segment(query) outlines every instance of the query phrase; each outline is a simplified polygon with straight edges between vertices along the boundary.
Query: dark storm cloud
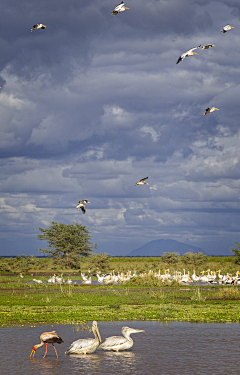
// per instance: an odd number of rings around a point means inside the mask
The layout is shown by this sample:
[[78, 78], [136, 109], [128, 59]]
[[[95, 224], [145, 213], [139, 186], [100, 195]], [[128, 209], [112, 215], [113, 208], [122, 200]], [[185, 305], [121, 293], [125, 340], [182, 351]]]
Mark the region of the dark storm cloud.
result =
[[[2, 237], [6, 243], [10, 232], [24, 241], [30, 238], [33, 244], [35, 228], [46, 227], [53, 220], [69, 223], [76, 221], [90, 227], [96, 242], [108, 249], [118, 241], [131, 249], [155, 238], [172, 238], [182, 241], [190, 240], [195, 245], [213, 246], [212, 237], [224, 247], [228, 243], [234, 244], [239, 226], [236, 222], [240, 202], [239, 149], [240, 136], [239, 129], [239, 29], [239, 4], [235, 1], [156, 1], [131, 0], [124, 2], [130, 9], [114, 17], [110, 15], [116, 4], [108, 0], [96, 1], [37, 1], [4, 1], [2, 5], [0, 45], [1, 49], [0, 74], [2, 79], [0, 97], [0, 145], [2, 174], [0, 180], [2, 222], [3, 226]], [[190, 48], [209, 43], [217, 45], [209, 50], [197, 50], [198, 56], [187, 57], [184, 61], [176, 65], [179, 56]], [[75, 210], [78, 199], [89, 199], [86, 216]], [[139, 179], [149, 175], [149, 186], [133, 186]], [[221, 109], [206, 116], [202, 114], [209, 105]], [[36, 22], [47, 26], [45, 30], [29, 31]], [[228, 23], [236, 27], [225, 34], [219, 31]]]

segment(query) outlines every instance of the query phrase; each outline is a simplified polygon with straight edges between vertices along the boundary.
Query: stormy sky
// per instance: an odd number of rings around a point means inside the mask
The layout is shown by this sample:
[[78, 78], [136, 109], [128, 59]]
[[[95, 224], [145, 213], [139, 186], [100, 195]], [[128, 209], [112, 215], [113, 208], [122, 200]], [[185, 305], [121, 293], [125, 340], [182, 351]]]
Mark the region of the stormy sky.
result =
[[[201, 247], [209, 254], [231, 254], [229, 249], [239, 242], [240, 214], [240, 74], [240, 0], [147, 0], [127, 0], [124, 5], [131, 9], [112, 17], [111, 12], [118, 3], [111, 0], [2, 0], [0, 30], [0, 164], [1, 255], [37, 254], [36, 249], [44, 245], [37, 239], [38, 227], [45, 228], [53, 221], [69, 224], [77, 222], [87, 226], [93, 235], [92, 241], [98, 243], [98, 251], [113, 254], [124, 254], [152, 240], [160, 239], [172, 239]], [[176, 66], [179, 56], [190, 48], [211, 43], [216, 46], [207, 50], [195, 50], [200, 55], [188, 57]], [[77, 211], [76, 205], [82, 198], [90, 201], [85, 215]], [[149, 186], [133, 186], [137, 181], [148, 176]], [[43, 23], [47, 29], [29, 32], [35, 23]], [[215, 106], [220, 110], [203, 117], [205, 108]], [[236, 27], [224, 34], [219, 31], [227, 24]]]

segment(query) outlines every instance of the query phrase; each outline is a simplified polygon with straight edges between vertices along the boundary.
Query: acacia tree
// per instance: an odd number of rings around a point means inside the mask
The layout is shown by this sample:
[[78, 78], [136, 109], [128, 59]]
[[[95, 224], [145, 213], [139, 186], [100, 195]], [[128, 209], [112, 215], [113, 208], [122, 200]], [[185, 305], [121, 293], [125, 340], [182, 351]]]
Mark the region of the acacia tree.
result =
[[46, 229], [38, 228], [43, 234], [36, 236], [41, 240], [46, 240], [48, 243], [48, 249], [37, 249], [42, 253], [48, 254], [49, 257], [60, 258], [66, 265], [68, 267], [76, 268], [79, 262], [79, 258], [83, 256], [89, 256], [92, 251], [96, 248], [97, 244], [92, 244], [90, 241], [91, 236], [89, 231], [86, 227], [81, 225], [82, 224], [74, 223], [69, 225], [58, 223], [53, 221], [51, 226]]
[[179, 262], [179, 253], [175, 252], [170, 253], [166, 252], [164, 252], [161, 258], [162, 258], [162, 261], [167, 263], [168, 264], [175, 264]]
[[236, 242], [234, 243], [236, 244], [238, 249], [234, 248], [231, 248], [231, 250], [234, 254], [236, 256], [235, 263], [240, 264], [240, 244]]
[[192, 264], [194, 266], [199, 266], [203, 264], [204, 264], [207, 259], [207, 255], [206, 257], [202, 252], [192, 253], [194, 252], [186, 252], [182, 258], [183, 262], [187, 264]]
[[90, 260], [92, 265], [97, 271], [101, 271], [106, 270], [107, 267], [109, 266], [110, 256], [104, 253], [98, 253], [100, 254], [95, 254], [90, 257]]

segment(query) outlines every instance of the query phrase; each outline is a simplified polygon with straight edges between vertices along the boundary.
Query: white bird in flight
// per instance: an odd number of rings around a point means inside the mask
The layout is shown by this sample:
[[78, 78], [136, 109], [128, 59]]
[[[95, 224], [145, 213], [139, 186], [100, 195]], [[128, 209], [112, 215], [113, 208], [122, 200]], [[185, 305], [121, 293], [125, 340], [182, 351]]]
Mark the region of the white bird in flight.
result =
[[220, 110], [214, 107], [209, 107], [205, 110], [204, 115], [204, 117], [207, 113], [208, 114], [216, 110]]
[[130, 8], [125, 7], [125, 6], [123, 1], [118, 5], [117, 5], [111, 13], [112, 15], [116, 15], [121, 12], [125, 11], [125, 10]]
[[140, 181], [135, 184], [135, 186], [138, 185], [143, 185], [145, 184], [150, 185], [146, 182], [144, 181], [148, 179], [148, 177], [145, 178], [141, 179]]
[[176, 64], [180, 63], [184, 58], [190, 56], [194, 55], [198, 55], [198, 54], [193, 52], [194, 50], [199, 48], [202, 46], [200, 45], [197, 47], [193, 47], [195, 48], [190, 49], [186, 52], [181, 55], [178, 60]]
[[77, 206], [75, 207], [78, 208], [78, 211], [81, 209], [84, 215], [86, 212], [85, 204], [90, 203], [88, 200], [81, 200], [83, 201], [79, 201]]
[[229, 25], [225, 25], [227, 26], [224, 26], [222, 30], [220, 31], [224, 33], [225, 33], [233, 28], [236, 28]]
[[47, 27], [45, 25], [41, 24], [36, 24], [36, 26], [35, 24], [31, 30], [31, 32], [38, 29], [44, 29]]
[[212, 44], [208, 44], [204, 46], [203, 45], [202, 50], [204, 49], [208, 49], [216, 46]]

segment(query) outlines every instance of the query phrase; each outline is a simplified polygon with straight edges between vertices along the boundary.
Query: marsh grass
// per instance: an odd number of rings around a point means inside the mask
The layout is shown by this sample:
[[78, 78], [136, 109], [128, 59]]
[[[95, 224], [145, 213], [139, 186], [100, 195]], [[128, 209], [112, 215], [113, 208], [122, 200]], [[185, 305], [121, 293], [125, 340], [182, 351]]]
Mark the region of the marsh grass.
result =
[[225, 287], [219, 290], [217, 294], [217, 297], [223, 299], [236, 299], [240, 297], [239, 289], [235, 287], [229, 286], [230, 287]]
[[196, 288], [195, 294], [191, 297], [191, 301], [196, 302], [205, 302], [206, 300], [206, 298], [207, 297], [203, 296], [203, 294], [200, 288]]
[[[79, 269], [66, 268], [61, 262], [56, 262], [56, 260], [51, 258], [40, 258], [22, 255], [15, 258], [0, 258], [0, 274], [15, 274], [19, 276], [20, 272], [24, 275], [24, 280], [32, 274], [37, 275], [43, 274], [62, 273], [72, 275], [82, 272], [87, 272], [90, 267], [92, 273], [94, 273], [96, 267], [92, 264], [92, 257], [85, 257], [81, 258], [81, 264], [79, 265]], [[163, 257], [138, 257], [134, 258], [114, 257], [109, 257], [107, 264], [105, 266], [105, 272], [109, 272], [115, 269], [115, 273], [120, 272], [126, 273], [130, 270], [136, 270], [137, 274], [147, 272], [151, 269], [155, 272], [158, 272], [159, 268], [163, 273], [168, 267], [171, 274], [176, 270], [181, 271], [186, 267], [186, 260], [184, 256], [180, 256], [176, 264], [169, 264]], [[204, 258], [204, 269], [216, 270], [221, 269], [222, 273], [227, 273], [235, 274], [239, 267], [235, 262], [236, 257], [232, 256], [226, 257], [209, 257]], [[191, 274], [195, 268], [197, 275], [203, 270], [203, 265], [198, 265], [188, 264], [187, 267]]]
[[147, 274], [142, 277], [138, 276], [139, 277], [135, 277], [124, 283], [124, 285], [128, 285], [130, 287], [136, 286], [141, 287], [160, 287], [167, 286], [165, 287], [172, 286], [177, 286], [178, 288], [179, 284], [176, 281], [168, 280], [163, 281], [153, 275], [151, 275]]
[[[205, 286], [201, 288], [190, 285], [185, 288], [177, 286], [152, 283], [152, 277], [135, 284], [128, 283], [121, 285], [93, 285], [89, 286], [71, 285], [63, 285], [33, 284], [31, 276], [24, 277], [24, 281], [19, 286], [17, 274], [16, 276], [0, 277], [0, 326], [22, 325], [29, 324], [71, 324], [84, 327], [88, 321], [143, 320], [149, 320], [205, 322], [240, 322], [240, 304], [239, 287], [231, 286]], [[25, 283], [26, 279], [31, 283]]]
[[150, 289], [149, 293], [151, 298], [154, 299], [161, 300], [165, 298], [165, 294], [164, 294], [163, 290], [154, 290]]

